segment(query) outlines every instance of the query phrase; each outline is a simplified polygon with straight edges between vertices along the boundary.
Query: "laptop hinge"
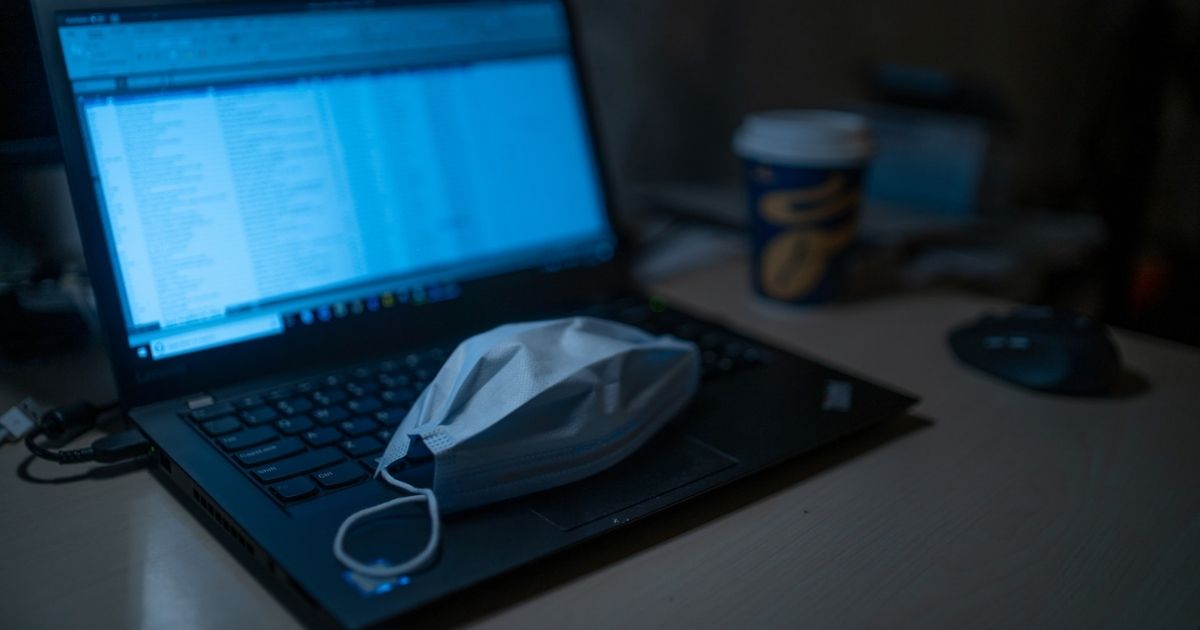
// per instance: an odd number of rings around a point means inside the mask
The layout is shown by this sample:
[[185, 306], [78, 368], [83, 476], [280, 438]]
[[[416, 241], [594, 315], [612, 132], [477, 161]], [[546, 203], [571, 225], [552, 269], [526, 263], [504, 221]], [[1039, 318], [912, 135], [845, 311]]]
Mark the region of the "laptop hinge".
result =
[[186, 403], [189, 410], [194, 410], [212, 405], [216, 401], [212, 395], [206, 393], [202, 393], [187, 398]]

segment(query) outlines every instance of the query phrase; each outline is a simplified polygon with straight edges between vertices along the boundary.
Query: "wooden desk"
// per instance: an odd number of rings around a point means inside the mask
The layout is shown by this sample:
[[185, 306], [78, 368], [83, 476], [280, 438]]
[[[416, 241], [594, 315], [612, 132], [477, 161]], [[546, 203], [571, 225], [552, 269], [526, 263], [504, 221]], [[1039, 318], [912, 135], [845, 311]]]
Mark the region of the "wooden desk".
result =
[[[989, 304], [964, 295], [924, 294], [835, 306], [783, 318], [757, 310], [748, 300], [744, 266], [736, 261], [677, 278], [659, 288], [674, 303], [688, 305], [785, 346], [921, 395], [915, 415], [737, 484], [556, 558], [452, 598], [419, 614], [413, 621], [440, 625], [469, 622], [488, 627], [982, 627], [1196, 627], [1200, 622], [1200, 351], [1129, 333], [1117, 334], [1128, 365], [1151, 384], [1142, 395], [1107, 401], [1067, 399], [1024, 392], [961, 367], [945, 349], [944, 332]], [[25, 449], [8, 444], [0, 452], [0, 625], [11, 628], [292, 627], [297, 623], [147, 472], [63, 485], [35, 485], [16, 479]], [[7, 377], [0, 388], [0, 404], [7, 406], [38, 385], [64, 399], [76, 379], [98, 400], [110, 385], [96, 357]], [[38, 461], [29, 471], [42, 477], [67, 471]]]

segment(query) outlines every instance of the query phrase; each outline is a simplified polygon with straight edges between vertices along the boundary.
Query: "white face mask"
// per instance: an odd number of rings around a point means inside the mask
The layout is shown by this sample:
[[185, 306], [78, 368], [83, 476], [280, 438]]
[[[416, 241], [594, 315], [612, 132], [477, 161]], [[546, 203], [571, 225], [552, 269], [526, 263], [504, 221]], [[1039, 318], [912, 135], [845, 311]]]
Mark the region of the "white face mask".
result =
[[[390, 484], [413, 494], [359, 511], [342, 522], [334, 541], [334, 554], [346, 567], [369, 577], [390, 578], [421, 568], [436, 552], [440, 531], [439, 512], [465, 509], [551, 488], [595, 474], [626, 458], [649, 439], [688, 402], [697, 389], [701, 368], [697, 346], [671, 337], [656, 337], [630, 326], [585, 316], [560, 320], [506, 325], [465, 340], [453, 353], [401, 423], [380, 460], [377, 474]], [[398, 565], [363, 564], [344, 550], [344, 537], [357, 520], [414, 500], [427, 502], [431, 521], [431, 535], [424, 549], [411, 559]], [[394, 477], [387, 467], [399, 462], [433, 455], [433, 487], [417, 487]]]

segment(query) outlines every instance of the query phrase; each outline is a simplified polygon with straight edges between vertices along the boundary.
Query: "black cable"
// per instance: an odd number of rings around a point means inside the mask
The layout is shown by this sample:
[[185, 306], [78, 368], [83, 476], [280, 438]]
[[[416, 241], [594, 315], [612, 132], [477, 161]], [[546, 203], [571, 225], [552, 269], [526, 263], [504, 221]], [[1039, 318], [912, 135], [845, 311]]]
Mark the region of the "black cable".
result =
[[37, 428], [25, 437], [26, 448], [36, 457], [61, 464], [73, 464], [94, 461], [104, 463], [123, 461], [149, 452], [151, 446], [145, 436], [135, 429], [123, 431], [97, 439], [91, 446], [79, 449], [53, 450], [37, 440], [44, 435], [50, 442], [61, 444], [95, 427], [101, 417], [119, 408], [119, 404], [115, 401], [97, 406], [87, 402], [77, 402], [54, 409], [42, 415], [37, 422]]
[[79, 449], [52, 451], [37, 443], [36, 439], [43, 432], [39, 429], [29, 434], [25, 439], [25, 443], [30, 452], [37, 457], [62, 464], [73, 464], [93, 461], [103, 463], [111, 463], [123, 461], [149, 453], [153, 448], [148, 440], [138, 429], [129, 429], [100, 438], [93, 442], [91, 446]]
[[151, 461], [149, 456], [142, 456], [118, 463], [88, 467], [84, 472], [49, 478], [36, 476], [31, 470], [32, 463], [39, 460], [35, 455], [29, 455], [22, 461], [17, 470], [18, 477], [28, 483], [44, 485], [58, 485], [90, 480], [102, 480], [114, 478], [127, 474], [145, 469]]
[[40, 428], [29, 433], [25, 438], [25, 444], [28, 450], [36, 457], [61, 464], [67, 464], [91, 461], [94, 453], [90, 447], [81, 449], [53, 451], [45, 448], [37, 443], [36, 438], [43, 434], [44, 430]]

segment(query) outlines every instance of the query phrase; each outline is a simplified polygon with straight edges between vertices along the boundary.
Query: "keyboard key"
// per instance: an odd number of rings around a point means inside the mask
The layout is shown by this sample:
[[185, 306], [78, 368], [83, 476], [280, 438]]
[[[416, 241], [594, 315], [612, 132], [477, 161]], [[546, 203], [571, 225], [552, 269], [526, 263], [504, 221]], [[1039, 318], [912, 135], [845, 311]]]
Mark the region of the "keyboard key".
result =
[[235, 401], [234, 404], [238, 409], [246, 409], [260, 406], [264, 404], [264, 399], [260, 396], [253, 395], [241, 398]]
[[439, 354], [440, 349], [436, 348], [425, 351], [422, 353], [419, 367], [436, 371], [444, 361], [444, 356]]
[[364, 366], [352, 370], [351, 374], [356, 379], [367, 379], [371, 377], [375, 374], [375, 370], [373, 368]]
[[385, 360], [380, 363], [378, 369], [381, 372], [395, 372], [400, 369], [401, 365], [400, 361], [394, 360]]
[[361, 467], [353, 462], [346, 462], [335, 467], [320, 471], [310, 476], [319, 483], [323, 488], [336, 488], [354, 483], [366, 477], [366, 474]]
[[298, 456], [261, 466], [252, 470], [252, 474], [264, 483], [268, 483], [307, 473], [327, 467], [342, 461], [345, 457], [336, 449], [328, 448], [310, 451]]
[[293, 392], [293, 388], [285, 386], [273, 389], [265, 394], [265, 398], [270, 401], [279, 401], [284, 400], [292, 396]]
[[321, 383], [314, 381], [305, 381], [296, 385], [295, 388], [296, 393], [303, 394], [310, 394], [320, 389]]
[[323, 406], [328, 406], [345, 400], [350, 396], [345, 391], [340, 389], [326, 388], [314, 393], [313, 398], [317, 403]]
[[409, 384], [410, 380], [408, 376], [401, 374], [383, 373], [378, 378], [379, 382], [385, 387], [390, 389], [395, 388], [402, 387]]
[[342, 433], [333, 427], [319, 427], [312, 430], [306, 431], [300, 436], [309, 444], [314, 447], [326, 446], [334, 443], [340, 441], [343, 437]]
[[310, 416], [320, 424], [333, 424], [350, 418], [350, 414], [345, 408], [337, 405], [330, 407], [313, 411]]
[[246, 422], [251, 425], [258, 425], [273, 421], [280, 416], [273, 408], [265, 406], [260, 406], [243, 411], [241, 415]]
[[395, 407], [378, 411], [374, 415], [375, 419], [386, 426], [393, 427], [398, 426], [408, 413], [408, 409], [401, 407]]
[[394, 434], [394, 430], [389, 428], [379, 429], [375, 434], [382, 442], [386, 443], [390, 441]]
[[369, 475], [374, 475], [378, 468], [380, 462], [381, 456], [377, 455], [360, 460], [359, 461], [360, 465], [366, 470]]
[[286, 457], [304, 450], [304, 445], [298, 438], [289, 437], [278, 441], [239, 452], [235, 455], [244, 466], [255, 466]]
[[271, 490], [280, 500], [287, 502], [298, 500], [313, 495], [317, 493], [317, 486], [307, 477], [300, 477], [269, 486]]
[[761, 348], [751, 347], [746, 349], [742, 356], [745, 361], [756, 364], [761, 363], [768, 363], [771, 361], [772, 355], [767, 351]]
[[338, 428], [348, 436], [354, 437], [366, 434], [376, 430], [380, 427], [375, 421], [368, 418], [355, 418], [355, 419], [344, 421], [338, 424]]
[[383, 405], [381, 401], [373, 397], [367, 397], [349, 401], [347, 405], [351, 412], [359, 414], [367, 414], [381, 409]]
[[205, 422], [200, 426], [204, 432], [211, 436], [217, 436], [222, 435], [236, 431], [242, 428], [241, 423], [235, 418], [231, 416], [227, 416]]
[[277, 438], [278, 434], [269, 426], [260, 426], [220, 437], [217, 441], [220, 446], [227, 451], [237, 451], [256, 446], [269, 442]]
[[704, 349], [714, 349], [720, 347], [725, 338], [716, 332], [706, 332], [699, 337], [699, 346]]
[[383, 444], [374, 438], [369, 436], [364, 436], [343, 441], [339, 445], [344, 452], [351, 457], [360, 457], [377, 452], [383, 449]]
[[294, 417], [282, 419], [276, 422], [276, 427], [283, 433], [287, 435], [293, 435], [308, 430], [314, 426], [313, 421], [307, 416], [303, 415], [299, 415]]
[[294, 397], [276, 403], [276, 407], [284, 416], [292, 416], [308, 412], [314, 408], [314, 404], [306, 398]]
[[190, 411], [190, 414], [193, 420], [200, 422], [215, 419], [221, 416], [230, 414], [234, 412], [233, 406], [227, 403], [218, 403]]
[[347, 391], [354, 397], [362, 397], [379, 390], [380, 386], [376, 383], [372, 381], [355, 381], [347, 384], [346, 387]]
[[408, 404], [415, 400], [418, 396], [417, 391], [411, 388], [403, 387], [398, 389], [385, 391], [380, 394], [380, 397], [389, 404]]
[[747, 349], [745, 345], [737, 341], [732, 341], [725, 344], [722, 349], [722, 354], [727, 357], [734, 359], [741, 358]]

